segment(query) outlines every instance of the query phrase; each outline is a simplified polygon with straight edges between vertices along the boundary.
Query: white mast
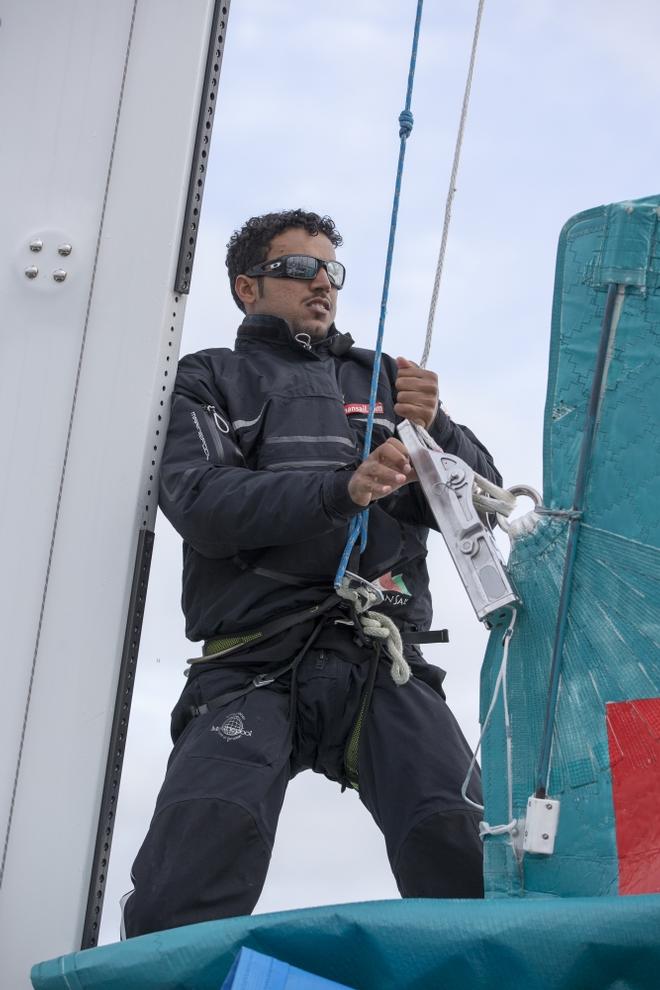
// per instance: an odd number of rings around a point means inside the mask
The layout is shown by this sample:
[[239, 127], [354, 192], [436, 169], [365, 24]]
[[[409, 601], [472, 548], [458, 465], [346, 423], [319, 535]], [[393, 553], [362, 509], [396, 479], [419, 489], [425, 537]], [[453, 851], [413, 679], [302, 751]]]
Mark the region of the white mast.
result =
[[0, 334], [0, 626], [3, 648], [3, 716], [0, 722], [0, 839], [1, 846], [0, 947], [3, 987], [28, 987], [30, 965], [42, 959], [95, 944], [117, 795], [156, 510], [156, 479], [188, 290], [229, 4], [206, 0], [5, 0], [0, 15], [0, 297], [3, 301]]

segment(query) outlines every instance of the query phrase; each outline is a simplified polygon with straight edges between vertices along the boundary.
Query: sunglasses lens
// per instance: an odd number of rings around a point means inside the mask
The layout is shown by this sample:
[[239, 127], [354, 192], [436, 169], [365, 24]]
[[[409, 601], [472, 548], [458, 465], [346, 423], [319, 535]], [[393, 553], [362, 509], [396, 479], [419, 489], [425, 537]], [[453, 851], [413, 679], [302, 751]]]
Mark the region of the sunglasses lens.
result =
[[340, 262], [334, 261], [329, 261], [327, 264], [327, 272], [329, 279], [334, 287], [341, 288], [344, 282], [345, 272], [344, 266]]
[[291, 278], [310, 279], [314, 278], [318, 269], [317, 260], [312, 257], [300, 255], [291, 255], [286, 258], [286, 275]]

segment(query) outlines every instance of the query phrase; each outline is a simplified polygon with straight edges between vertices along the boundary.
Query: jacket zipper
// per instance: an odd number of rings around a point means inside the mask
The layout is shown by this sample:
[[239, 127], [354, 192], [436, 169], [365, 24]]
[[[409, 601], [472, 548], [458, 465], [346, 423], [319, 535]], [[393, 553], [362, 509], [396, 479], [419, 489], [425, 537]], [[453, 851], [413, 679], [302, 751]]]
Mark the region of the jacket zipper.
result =
[[215, 425], [220, 432], [225, 435], [229, 434], [230, 430], [229, 424], [224, 419], [217, 411], [213, 405], [206, 404], [204, 407], [207, 412], [212, 416]]

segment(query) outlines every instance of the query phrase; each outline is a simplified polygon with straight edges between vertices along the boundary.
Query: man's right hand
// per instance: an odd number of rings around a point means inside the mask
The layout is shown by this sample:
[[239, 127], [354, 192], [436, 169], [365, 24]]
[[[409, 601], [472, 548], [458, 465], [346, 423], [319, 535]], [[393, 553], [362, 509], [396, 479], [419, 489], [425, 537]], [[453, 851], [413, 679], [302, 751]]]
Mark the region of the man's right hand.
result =
[[416, 479], [406, 448], [400, 441], [390, 437], [387, 441], [372, 451], [368, 458], [361, 463], [349, 481], [348, 492], [352, 500], [357, 504], [364, 507], [370, 503], [385, 496]]

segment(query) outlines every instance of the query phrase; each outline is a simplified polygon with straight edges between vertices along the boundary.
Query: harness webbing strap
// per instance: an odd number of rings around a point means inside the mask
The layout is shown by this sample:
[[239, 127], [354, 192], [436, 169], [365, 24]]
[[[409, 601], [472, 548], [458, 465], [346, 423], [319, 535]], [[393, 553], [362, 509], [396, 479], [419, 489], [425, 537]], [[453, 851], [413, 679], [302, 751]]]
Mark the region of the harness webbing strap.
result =
[[[240, 647], [264, 640], [275, 634], [278, 630], [268, 632], [266, 627], [262, 630], [242, 634], [238, 633], [206, 641], [203, 648], [203, 656], [190, 661], [188, 663], [196, 663], [214, 659], [226, 655]], [[424, 631], [401, 631], [402, 643], [407, 644], [449, 643], [449, 631], [444, 629]], [[290, 616], [286, 628], [297, 624]], [[309, 615], [305, 612], [301, 621], [308, 619]], [[313, 614], [319, 614], [320, 609]]]
[[347, 781], [353, 789], [359, 790], [359, 751], [362, 729], [368, 716], [379, 663], [381, 656], [381, 642], [375, 641], [374, 650], [370, 665], [367, 681], [364, 687], [359, 711], [347, 742], [344, 754], [344, 766]]
[[245, 646], [256, 642], [260, 643], [278, 634], [304, 622], [322, 615], [341, 602], [334, 592], [322, 601], [309, 607], [293, 613], [288, 613], [256, 630], [232, 633], [206, 641], [203, 648], [203, 656], [188, 659], [187, 664], [199, 664], [231, 655]]
[[256, 689], [270, 684], [289, 671], [295, 671], [317, 638], [325, 623], [325, 618], [321, 618], [316, 624], [312, 632], [301, 649], [290, 662], [273, 672], [257, 674], [250, 682], [239, 689], [219, 695], [198, 706], [190, 706], [189, 710], [192, 717], [196, 717], [217, 711], [226, 705], [241, 698]]
[[401, 639], [404, 644], [446, 643], [449, 643], [449, 633], [448, 629], [442, 629], [438, 630], [431, 630], [424, 632], [401, 632]]
[[209, 656], [215, 655], [239, 646], [243, 646], [259, 640], [263, 637], [261, 632], [252, 632], [254, 633], [237, 634], [219, 638], [205, 642], [203, 648], [204, 660]]

